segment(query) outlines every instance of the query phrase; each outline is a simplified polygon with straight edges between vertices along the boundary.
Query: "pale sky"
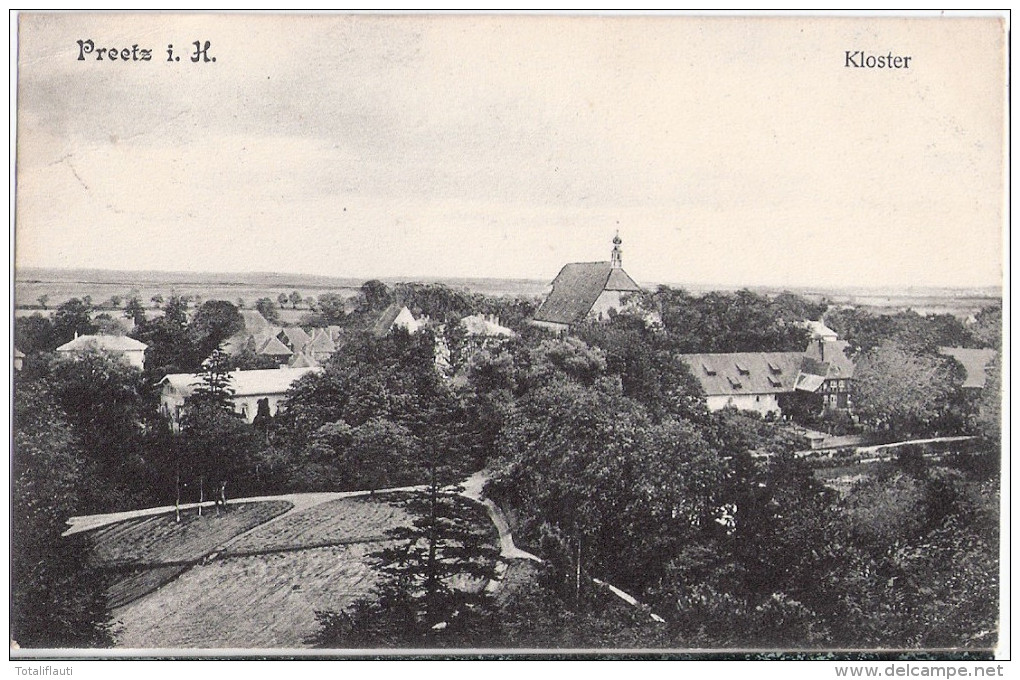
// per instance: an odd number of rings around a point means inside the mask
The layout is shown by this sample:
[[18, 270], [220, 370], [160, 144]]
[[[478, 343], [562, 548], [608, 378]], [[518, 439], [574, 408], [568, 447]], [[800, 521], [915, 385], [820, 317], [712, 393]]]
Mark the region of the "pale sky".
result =
[[[1004, 207], [1005, 25], [998, 19], [874, 19], [653, 17], [486, 17], [22, 15], [19, 36], [17, 266], [125, 269], [288, 272], [358, 277], [495, 277], [551, 279], [565, 262], [608, 259], [615, 229], [624, 240], [624, 266], [637, 281], [753, 285], [983, 286], [1001, 284]], [[79, 39], [104, 47], [152, 49], [151, 62], [79, 60]], [[909, 69], [846, 68], [845, 50], [911, 56]], [[208, 40], [217, 62], [192, 64], [186, 53], [194, 40]], [[181, 62], [166, 62], [171, 42]]]

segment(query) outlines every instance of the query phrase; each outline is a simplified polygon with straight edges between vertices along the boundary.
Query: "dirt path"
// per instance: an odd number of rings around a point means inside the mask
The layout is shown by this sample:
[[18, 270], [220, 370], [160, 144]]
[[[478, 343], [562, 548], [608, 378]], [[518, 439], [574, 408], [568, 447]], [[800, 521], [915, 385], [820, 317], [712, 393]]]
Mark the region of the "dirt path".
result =
[[499, 534], [501, 551], [500, 556], [505, 559], [525, 559], [541, 563], [542, 559], [515, 546], [511, 530], [504, 515], [498, 506], [488, 498], [483, 498], [482, 490], [488, 479], [483, 472], [477, 472], [462, 483], [464, 489], [462, 495], [485, 506], [491, 519]]
[[[240, 498], [228, 500], [227, 504], [237, 504], [254, 502], [285, 501], [292, 503], [293, 507], [286, 512], [256, 527], [262, 527], [293, 514], [336, 499], [364, 496], [377, 493], [420, 490], [422, 486], [411, 486], [372, 491], [298, 493]], [[175, 511], [175, 506], [160, 506], [151, 508], [123, 512], [70, 517], [67, 521], [69, 528], [62, 535], [67, 536], [133, 518], [170, 513]], [[181, 511], [198, 508], [200, 504], [203, 508], [214, 508], [215, 501], [208, 501], [203, 503], [189, 503], [180, 505]]]

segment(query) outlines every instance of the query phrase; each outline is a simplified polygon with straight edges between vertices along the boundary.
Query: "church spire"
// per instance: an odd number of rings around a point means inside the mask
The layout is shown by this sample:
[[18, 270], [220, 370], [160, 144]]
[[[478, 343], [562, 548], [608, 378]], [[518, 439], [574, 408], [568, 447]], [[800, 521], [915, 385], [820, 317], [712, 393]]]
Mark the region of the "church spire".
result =
[[621, 247], [622, 241], [617, 230], [613, 240], [614, 246], [612, 250], [611, 261], [612, 268], [617, 269], [622, 268], [622, 251]]

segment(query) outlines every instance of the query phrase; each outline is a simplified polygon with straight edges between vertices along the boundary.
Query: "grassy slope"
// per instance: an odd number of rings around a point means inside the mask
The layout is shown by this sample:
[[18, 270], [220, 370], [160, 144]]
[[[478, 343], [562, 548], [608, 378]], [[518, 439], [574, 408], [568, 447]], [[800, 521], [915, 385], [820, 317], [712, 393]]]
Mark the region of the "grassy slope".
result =
[[[409, 513], [393, 504], [394, 496], [380, 495], [340, 499], [281, 516], [289, 504], [278, 502], [251, 503], [240, 507], [245, 509], [222, 516], [189, 517], [184, 526], [175, 524], [172, 514], [121, 522], [96, 531], [98, 560], [117, 569], [120, 577], [110, 592], [119, 648], [292, 648], [306, 646], [306, 641], [317, 629], [315, 610], [340, 610], [369, 593], [377, 578], [371, 554], [388, 545], [387, 530], [410, 523]], [[479, 529], [499, 539], [482, 510], [478, 510]], [[191, 559], [192, 565], [156, 564], [161, 560]], [[131, 570], [130, 564], [148, 563], [148, 568]], [[214, 548], [218, 551], [214, 559], [201, 560]], [[463, 583], [463, 587], [485, 587], [482, 583]]]

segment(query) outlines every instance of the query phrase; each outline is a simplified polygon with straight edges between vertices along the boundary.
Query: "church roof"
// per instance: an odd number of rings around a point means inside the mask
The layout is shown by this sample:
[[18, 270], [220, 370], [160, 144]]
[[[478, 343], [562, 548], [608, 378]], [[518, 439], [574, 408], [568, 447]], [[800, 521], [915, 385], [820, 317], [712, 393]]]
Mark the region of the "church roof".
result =
[[611, 262], [567, 263], [552, 282], [553, 289], [533, 318], [537, 321], [566, 324], [573, 324], [582, 321], [592, 308], [601, 293], [607, 291], [640, 292], [641, 289], [622, 268], [614, 268]]

